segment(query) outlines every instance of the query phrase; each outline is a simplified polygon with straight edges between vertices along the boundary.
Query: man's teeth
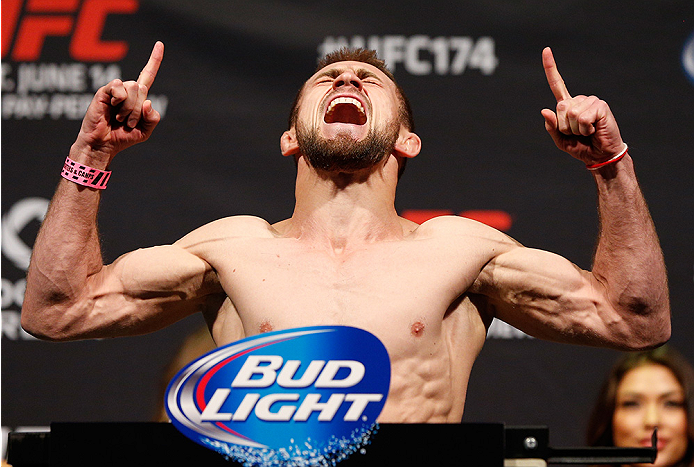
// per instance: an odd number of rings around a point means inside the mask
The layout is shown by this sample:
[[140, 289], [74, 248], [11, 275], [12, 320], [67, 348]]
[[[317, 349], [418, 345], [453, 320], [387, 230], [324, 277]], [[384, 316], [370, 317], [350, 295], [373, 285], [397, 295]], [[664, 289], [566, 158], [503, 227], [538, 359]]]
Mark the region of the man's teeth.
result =
[[365, 114], [362, 104], [356, 99], [349, 97], [339, 97], [330, 102], [327, 112], [328, 113], [332, 112], [335, 106], [339, 104], [350, 104], [356, 106], [360, 114]]

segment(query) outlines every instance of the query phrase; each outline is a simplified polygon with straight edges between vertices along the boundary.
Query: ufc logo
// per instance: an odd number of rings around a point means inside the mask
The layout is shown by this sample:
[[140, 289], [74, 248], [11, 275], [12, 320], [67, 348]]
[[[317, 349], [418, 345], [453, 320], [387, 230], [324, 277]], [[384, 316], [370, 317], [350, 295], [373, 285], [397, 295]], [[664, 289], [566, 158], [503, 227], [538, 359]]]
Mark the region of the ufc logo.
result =
[[24, 61], [38, 61], [47, 36], [71, 36], [69, 52], [73, 60], [89, 62], [115, 62], [124, 58], [128, 50], [128, 44], [123, 41], [105, 41], [101, 39], [107, 16], [111, 14], [134, 14], [138, 9], [140, 0], [3, 0], [1, 4], [2, 12], [2, 58], [5, 59], [11, 50], [11, 60], [19, 62]]

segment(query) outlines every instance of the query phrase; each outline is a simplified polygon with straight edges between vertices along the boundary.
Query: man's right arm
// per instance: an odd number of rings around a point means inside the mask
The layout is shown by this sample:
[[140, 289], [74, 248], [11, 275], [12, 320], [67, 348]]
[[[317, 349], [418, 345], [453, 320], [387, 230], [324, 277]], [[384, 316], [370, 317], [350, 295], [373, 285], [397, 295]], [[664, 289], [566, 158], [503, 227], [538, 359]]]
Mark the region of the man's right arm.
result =
[[[99, 190], [61, 179], [35, 243], [27, 280], [27, 286], [22, 312], [22, 325], [30, 333], [46, 339], [60, 340], [142, 333], [161, 327], [203, 307], [210, 296], [221, 292], [211, 267], [203, 260], [176, 246], [161, 247], [133, 252], [125, 255], [109, 266], [103, 265], [97, 226], [97, 213], [101, 194]], [[76, 141], [71, 148], [69, 156], [74, 161], [104, 171], [118, 152], [130, 146], [147, 140], [161, 118], [146, 98], [163, 57], [163, 44], [157, 42], [148, 62], [137, 81], [114, 80], [98, 90], [89, 106]]]
[[[49, 232], [61, 215], [47, 217], [37, 240], [27, 279], [27, 288], [22, 309], [22, 325], [26, 331], [39, 338], [56, 341], [136, 335], [158, 330], [196, 312], [213, 311], [219, 308], [225, 295], [212, 268], [207, 262], [176, 244], [136, 250], [121, 256], [110, 265], [103, 265], [97, 247], [91, 242], [70, 241], [68, 237], [74, 229], [64, 230], [65, 241]], [[50, 245], [55, 245], [59, 248], [55, 251]]]

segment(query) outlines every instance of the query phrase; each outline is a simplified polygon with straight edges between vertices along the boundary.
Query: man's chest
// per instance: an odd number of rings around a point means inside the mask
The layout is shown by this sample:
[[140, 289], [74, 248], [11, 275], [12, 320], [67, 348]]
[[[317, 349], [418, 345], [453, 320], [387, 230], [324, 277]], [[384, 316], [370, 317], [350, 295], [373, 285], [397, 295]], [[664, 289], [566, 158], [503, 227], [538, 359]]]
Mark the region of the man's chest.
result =
[[476, 276], [474, 264], [466, 265], [464, 259], [456, 261], [448, 255], [437, 255], [435, 248], [398, 242], [370, 245], [340, 254], [308, 247], [295, 240], [281, 239], [261, 239], [229, 244], [229, 248], [215, 252], [212, 263], [226, 292], [243, 323], [247, 335], [270, 330], [315, 325], [350, 325], [382, 333], [386, 330], [415, 334], [441, 321], [451, 305], [467, 288]]

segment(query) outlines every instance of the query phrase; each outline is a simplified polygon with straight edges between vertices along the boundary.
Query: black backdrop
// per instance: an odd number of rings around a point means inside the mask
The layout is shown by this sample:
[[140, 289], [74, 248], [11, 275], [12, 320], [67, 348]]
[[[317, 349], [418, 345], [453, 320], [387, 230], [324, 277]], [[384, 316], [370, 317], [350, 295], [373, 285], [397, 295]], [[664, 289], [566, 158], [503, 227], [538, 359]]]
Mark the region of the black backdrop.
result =
[[[157, 39], [166, 43], [165, 59], [151, 93], [164, 118], [149, 142], [120, 154], [112, 164], [113, 176], [103, 198], [100, 223], [106, 261], [135, 248], [172, 242], [203, 223], [232, 214], [255, 214], [274, 222], [292, 214], [294, 165], [279, 154], [279, 141], [295, 91], [312, 72], [319, 54], [338, 43], [377, 45], [412, 101], [424, 151], [410, 163], [399, 187], [398, 210], [484, 211], [511, 216], [505, 231], [526, 245], [560, 253], [582, 267], [589, 268], [597, 227], [593, 181], [581, 163], [558, 151], [545, 132], [540, 110], [555, 104], [542, 72], [541, 48], [550, 45], [572, 94], [595, 94], [609, 101], [627, 142], [659, 232], [669, 271], [673, 316], [672, 344], [694, 362], [692, 296], [694, 203], [692, 162], [694, 127], [694, 3], [690, 0], [628, 1], [576, 0], [511, 2], [504, 0], [467, 1], [335, 2], [256, 0], [252, 2], [209, 0], [48, 0], [41, 2], [6, 0], [2, 1], [2, 317], [2, 426], [7, 427], [44, 426], [53, 421], [150, 421], [157, 406], [163, 370], [186, 335], [203, 323], [197, 315], [151, 335], [121, 339], [54, 344], [32, 340], [17, 327], [29, 249], [90, 95], [113, 76], [135, 79]], [[495, 324], [473, 372], [464, 420], [549, 425], [553, 446], [582, 444], [586, 418], [602, 377], [619, 354], [613, 351], [547, 343]], [[41, 41], [32, 41], [48, 23], [63, 25]]]

